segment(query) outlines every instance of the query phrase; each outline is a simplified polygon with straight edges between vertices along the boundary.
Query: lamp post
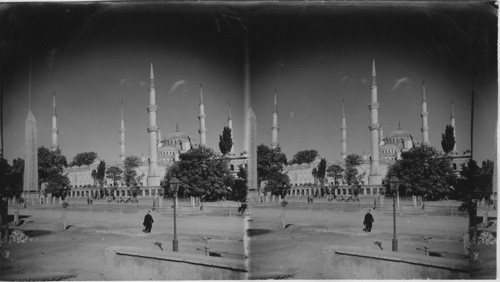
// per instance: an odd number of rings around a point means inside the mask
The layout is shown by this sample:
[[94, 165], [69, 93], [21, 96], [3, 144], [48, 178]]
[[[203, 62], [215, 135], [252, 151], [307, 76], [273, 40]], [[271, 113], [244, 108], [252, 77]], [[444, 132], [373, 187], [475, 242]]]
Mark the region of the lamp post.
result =
[[174, 252], [178, 252], [178, 241], [177, 237], [176, 218], [176, 210], [177, 194], [178, 190], [179, 182], [177, 178], [172, 178], [170, 181], [170, 186], [172, 187], [174, 194], [174, 231], [173, 246], [173, 250]]
[[393, 196], [393, 216], [394, 230], [392, 242], [392, 251], [398, 252], [398, 241], [396, 233], [396, 199], [398, 196], [398, 190], [400, 181], [399, 180], [396, 176], [392, 176], [390, 179], [390, 186], [394, 193]]

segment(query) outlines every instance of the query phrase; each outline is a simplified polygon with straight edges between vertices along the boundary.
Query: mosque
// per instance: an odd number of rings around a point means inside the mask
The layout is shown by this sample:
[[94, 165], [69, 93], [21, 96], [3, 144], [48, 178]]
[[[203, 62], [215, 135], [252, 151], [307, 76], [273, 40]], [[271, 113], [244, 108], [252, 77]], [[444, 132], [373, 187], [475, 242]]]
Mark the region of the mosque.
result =
[[[364, 175], [361, 182], [362, 186], [361, 195], [381, 194], [384, 188], [383, 183], [388, 171], [389, 167], [401, 158], [401, 153], [422, 145], [430, 145], [429, 140], [429, 133], [427, 103], [425, 88], [425, 82], [423, 83], [422, 102], [422, 111], [421, 115], [422, 121], [422, 142], [411, 133], [402, 129], [400, 124], [396, 130], [392, 131], [384, 137], [382, 126], [378, 123], [378, 110], [380, 105], [377, 100], [377, 90], [375, 61], [373, 61], [372, 69], [371, 102], [369, 106], [371, 114], [371, 122], [369, 126], [371, 133], [371, 155], [367, 156], [364, 151], [362, 156], [363, 162], [358, 168], [359, 175]], [[317, 187], [313, 187], [315, 180], [311, 171], [319, 165], [320, 157], [310, 164], [295, 164], [285, 167], [284, 172], [287, 173], [290, 179], [291, 188], [288, 192], [288, 195], [309, 195], [316, 193]], [[456, 144], [457, 139], [455, 133], [455, 120], [452, 102], [451, 109], [450, 125], [454, 128], [455, 144], [452, 154], [452, 162], [453, 170], [458, 174], [462, 164], [467, 162], [470, 156], [458, 156]], [[327, 166], [335, 164], [336, 165], [345, 166], [344, 161], [347, 155], [347, 133], [346, 118], [343, 101], [342, 112], [342, 124], [341, 128], [342, 136], [341, 142], [342, 148], [341, 154], [341, 159], [333, 162], [328, 162]], [[344, 195], [350, 194], [350, 188], [345, 183], [341, 183], [338, 187], [334, 188], [334, 179], [327, 177], [327, 183], [333, 193]], [[275, 111], [273, 115], [273, 138], [271, 146], [277, 147], [277, 113], [275, 104]]]
[[[156, 116], [157, 110], [154, 80], [153, 64], [151, 64], [150, 75], [149, 104], [147, 108], [149, 115], [149, 125], [147, 129], [149, 136], [149, 158], [142, 156], [140, 165], [136, 170], [138, 175], [143, 177], [140, 183], [142, 196], [152, 196], [159, 195], [161, 189], [160, 184], [169, 167], [179, 160], [179, 156], [193, 148], [203, 147], [207, 147], [206, 137], [205, 116], [203, 97], [203, 89], [200, 83], [199, 123], [200, 144], [187, 134], [179, 130], [178, 124], [175, 131], [168, 134], [166, 138], [162, 138], [160, 129], [157, 123]], [[97, 169], [100, 160], [96, 159], [93, 164], [86, 166], [78, 166], [68, 167], [65, 171], [70, 181], [71, 191], [71, 196], [88, 196], [92, 193], [97, 192], [86, 188], [94, 187], [94, 181], [91, 175], [93, 170]], [[124, 169], [123, 161], [126, 159], [125, 125], [123, 109], [123, 102], [121, 110], [120, 130], [119, 128], [120, 138], [120, 162], [106, 164], [107, 168], [114, 166]], [[246, 166], [248, 157], [246, 155], [236, 156], [234, 152], [234, 144], [228, 155], [229, 160], [228, 167], [232, 174], [236, 175], [240, 165]], [[115, 196], [126, 196], [130, 194], [129, 190], [125, 187], [125, 183], [122, 180], [115, 191]], [[57, 137], [56, 118], [54, 109], [52, 137], [52, 144], [51, 148], [57, 148]], [[232, 131], [232, 120], [231, 116], [230, 105], [228, 105], [228, 126]], [[114, 182], [110, 179], [106, 179], [105, 187], [112, 187]], [[55, 98], [54, 96], [54, 108], [55, 110]]]
[[[369, 107], [371, 114], [371, 121], [369, 128], [371, 135], [371, 153], [369, 157], [363, 152], [363, 163], [359, 167], [359, 173], [364, 176], [362, 180], [363, 189], [362, 194], [379, 194], [383, 189], [383, 181], [390, 166], [401, 158], [401, 153], [422, 145], [429, 145], [429, 133], [427, 103], [425, 91], [425, 82], [423, 83], [421, 120], [422, 141], [412, 134], [399, 127], [384, 137], [383, 130], [378, 120], [378, 110], [376, 74], [375, 61], [373, 61], [372, 70], [371, 99]], [[149, 158], [142, 156], [142, 163], [137, 169], [138, 175], [142, 175], [141, 190], [143, 196], [157, 196], [161, 189], [160, 182], [168, 169], [174, 162], [179, 160], [179, 155], [199, 146], [207, 147], [206, 138], [205, 116], [202, 85], [200, 83], [199, 124], [200, 143], [198, 144], [187, 134], [180, 131], [178, 124], [175, 131], [170, 133], [163, 140], [156, 118], [157, 110], [153, 66], [151, 63], [150, 75], [149, 104], [147, 108], [149, 115], [149, 125], [147, 129], [149, 136]], [[285, 167], [284, 171], [289, 176], [291, 187], [288, 195], [309, 195], [315, 192], [312, 185], [315, 181], [311, 171], [318, 166], [320, 159], [318, 158], [310, 164], [296, 164]], [[97, 159], [94, 163], [88, 166], [75, 166], [65, 169], [72, 189], [71, 196], [86, 196], [91, 193], [90, 189], [83, 189], [94, 186], [94, 181], [90, 174], [96, 169], [100, 160]], [[327, 165], [336, 164], [342, 166], [347, 155], [347, 133], [346, 118], [343, 101], [342, 112], [341, 141], [342, 149], [339, 160], [327, 163]], [[125, 124], [122, 102], [120, 126], [120, 162], [107, 164], [107, 167], [116, 166], [123, 169], [123, 161], [126, 157], [125, 144]], [[248, 166], [248, 154], [235, 155], [232, 147], [229, 156], [230, 160], [228, 165], [231, 172], [236, 175], [239, 165]], [[278, 136], [278, 123], [277, 96], [275, 90], [272, 123], [272, 135], [271, 148], [279, 147]], [[52, 150], [57, 149], [57, 117], [55, 107], [55, 95], [54, 93], [52, 123]], [[469, 156], [457, 156], [456, 143], [452, 153], [453, 159], [453, 169], [458, 173], [461, 164], [467, 162]], [[334, 194], [349, 194], [349, 187], [343, 184], [335, 189]], [[118, 183], [117, 196], [126, 196], [128, 192], [123, 183]], [[450, 125], [455, 129], [455, 120], [452, 102]], [[228, 127], [232, 129], [232, 122], [230, 108], [228, 105]], [[113, 186], [113, 182], [107, 178], [107, 187]], [[333, 179], [327, 179], [330, 187], [334, 186]]]

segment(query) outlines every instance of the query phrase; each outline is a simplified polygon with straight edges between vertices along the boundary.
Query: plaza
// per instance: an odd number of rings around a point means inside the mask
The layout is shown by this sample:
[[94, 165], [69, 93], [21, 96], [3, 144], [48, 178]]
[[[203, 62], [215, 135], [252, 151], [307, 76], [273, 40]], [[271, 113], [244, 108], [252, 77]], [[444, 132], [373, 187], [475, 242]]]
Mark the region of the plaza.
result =
[[[67, 230], [62, 230], [61, 204], [30, 205], [20, 210], [20, 216], [23, 223], [19, 226], [11, 226], [12, 230], [19, 229], [32, 239], [25, 243], [13, 243], [5, 244], [1, 247], [0, 280], [23, 280], [27, 279], [42, 280], [115, 280], [106, 274], [105, 249], [114, 246], [123, 246], [140, 248], [145, 252], [161, 251], [156, 243], [160, 243], [164, 253], [172, 253], [173, 225], [172, 201], [165, 201], [168, 205], [150, 212], [154, 219], [152, 232], [147, 234], [142, 232], [143, 218], [147, 211], [153, 209], [149, 201], [142, 201], [138, 204], [107, 204], [97, 201], [90, 205], [83, 201], [70, 201], [66, 215]], [[244, 266], [245, 256], [243, 238], [244, 233], [243, 218], [235, 213], [235, 204], [230, 202], [205, 204], [203, 212], [199, 208], [193, 209], [190, 202], [180, 200], [180, 213], [177, 219], [177, 231], [179, 242], [179, 251], [184, 254], [191, 254], [209, 258], [215, 256], [240, 262]], [[11, 211], [15, 210], [15, 206], [10, 206]]]
[[[250, 279], [317, 279], [334, 278], [325, 275], [324, 249], [331, 245], [362, 248], [367, 252], [380, 250], [380, 257], [385, 256], [381, 249], [391, 252], [391, 240], [393, 236], [393, 217], [391, 204], [385, 208], [373, 210], [373, 202], [362, 198], [361, 203], [335, 203], [315, 200], [314, 204], [309, 204], [305, 201], [290, 197], [286, 210], [286, 229], [282, 228], [281, 214], [282, 209], [278, 202], [254, 202], [250, 208], [252, 218], [248, 229], [250, 252]], [[413, 207], [411, 202], [402, 201], [397, 213], [397, 225], [399, 244], [399, 253], [414, 255], [424, 255], [451, 259], [459, 264], [467, 265], [469, 261], [464, 250], [463, 235], [467, 228], [468, 219], [466, 214], [457, 212], [458, 203], [453, 201], [427, 202], [425, 210]], [[371, 234], [363, 231], [363, 216], [371, 208], [375, 220]], [[489, 265], [488, 270], [484, 269], [484, 264], [477, 261], [477, 264], [482, 264], [484, 276], [471, 272], [471, 278], [491, 278], [496, 276], [494, 262]], [[483, 250], [482, 257], [484, 263], [487, 255], [491, 260], [495, 257], [494, 253], [489, 255]], [[386, 273], [390, 276], [394, 269], [387, 269]], [[390, 280], [399, 278], [395, 273]], [[426, 279], [425, 275], [413, 279]], [[378, 276], [369, 279], [380, 279]], [[362, 268], [356, 271], [363, 272]], [[380, 242], [380, 246], [374, 242]]]

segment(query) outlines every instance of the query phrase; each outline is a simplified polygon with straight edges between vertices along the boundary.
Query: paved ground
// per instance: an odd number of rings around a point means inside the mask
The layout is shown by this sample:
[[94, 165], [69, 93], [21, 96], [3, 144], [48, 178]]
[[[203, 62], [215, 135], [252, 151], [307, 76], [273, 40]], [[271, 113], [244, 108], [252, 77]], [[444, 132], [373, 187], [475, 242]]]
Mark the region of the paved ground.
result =
[[[72, 205], [73, 210], [68, 211], [67, 218], [68, 230], [62, 231], [61, 211], [55, 207], [39, 209], [21, 209], [21, 215], [25, 223], [16, 228], [22, 230], [35, 241], [17, 244], [9, 243], [0, 248], [0, 280], [9, 279], [21, 280], [25, 277], [31, 277], [36, 273], [43, 281], [50, 278], [44, 278], [59, 273], [61, 278], [70, 273], [71, 277], [65, 277], [64, 280], [102, 280], [104, 268], [104, 249], [109, 246], [131, 246], [152, 249], [159, 248], [153, 243], [160, 242], [163, 248], [168, 250], [172, 249], [173, 229], [173, 222], [172, 213], [164, 212], [152, 212], [154, 223], [151, 234], [142, 233], [142, 223], [145, 211], [138, 212], [126, 209], [123, 213], [119, 212], [92, 212], [86, 211], [87, 207]], [[212, 209], [207, 207], [205, 216], [198, 211], [182, 215], [178, 218], [178, 228], [179, 250], [182, 252], [204, 254], [205, 245], [203, 237], [208, 236], [210, 251], [219, 253], [224, 257], [244, 259], [243, 230], [244, 219], [240, 216], [235, 216], [234, 209], [231, 218], [226, 213], [228, 209]], [[10, 251], [9, 258], [5, 258], [5, 250]], [[217, 217], [217, 211], [225, 215]]]
[[[371, 233], [364, 233], [362, 222], [368, 206], [360, 206], [356, 204], [347, 204], [342, 207], [332, 208], [325, 210], [313, 206], [311, 210], [297, 209], [286, 210], [286, 229], [282, 229], [281, 216], [281, 210], [278, 205], [262, 204], [252, 206], [251, 211], [250, 234], [250, 278], [283, 278], [306, 279], [322, 279], [323, 258], [322, 249], [329, 245], [347, 245], [380, 249], [374, 242], [381, 242], [384, 250], [391, 249], [393, 233], [393, 220], [392, 213], [385, 211], [372, 211], [375, 220], [373, 229]], [[424, 254], [423, 249], [425, 245], [429, 246], [429, 251], [439, 253], [442, 257], [459, 258], [465, 259], [462, 240], [462, 235], [467, 229], [467, 218], [463, 216], [437, 216], [407, 213], [403, 212], [397, 219], [397, 230], [399, 242], [399, 252]], [[431, 239], [425, 240], [426, 236]]]

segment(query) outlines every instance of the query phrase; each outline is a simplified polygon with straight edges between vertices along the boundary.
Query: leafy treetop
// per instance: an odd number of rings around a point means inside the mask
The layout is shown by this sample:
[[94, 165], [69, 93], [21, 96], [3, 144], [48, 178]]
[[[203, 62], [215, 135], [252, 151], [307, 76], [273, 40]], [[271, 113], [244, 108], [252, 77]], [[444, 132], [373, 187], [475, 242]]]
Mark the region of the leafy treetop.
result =
[[97, 157], [97, 153], [93, 152], [81, 152], [83, 153], [78, 153], [73, 159], [73, 161], [68, 165], [71, 166], [75, 166], [90, 165], [94, 162]]
[[404, 195], [409, 195], [422, 196], [426, 199], [437, 200], [449, 195], [456, 178], [451, 165], [451, 158], [442, 155], [434, 148], [429, 146], [425, 146], [416, 147], [402, 153], [402, 159], [398, 161], [389, 168], [386, 180], [386, 189], [390, 190], [389, 180], [392, 176], [396, 176], [400, 181], [399, 191]]
[[167, 194], [172, 194], [173, 190], [170, 186], [170, 181], [175, 177], [180, 181], [178, 194], [181, 196], [189, 196], [200, 197], [204, 200], [216, 200], [228, 196], [229, 192], [234, 180], [227, 165], [227, 159], [219, 157], [211, 148], [199, 147], [180, 155], [180, 160], [169, 168], [162, 185], [166, 188]]
[[459, 209], [461, 211], [467, 211], [469, 214], [469, 227], [474, 225], [477, 212], [477, 202], [484, 198], [488, 201], [493, 191], [493, 181], [494, 163], [490, 160], [482, 161], [482, 167], [479, 167], [474, 160], [470, 159], [468, 163], [462, 166], [462, 170], [455, 186], [455, 194], [458, 200], [463, 201]]
[[231, 137], [231, 130], [229, 127], [225, 127], [224, 126], [222, 135], [219, 136], [219, 147], [222, 154], [225, 155], [229, 153], [230, 152], [233, 145], [233, 141]]
[[441, 143], [443, 151], [447, 154], [449, 154], [453, 149], [456, 141], [453, 135], [454, 130], [452, 126], [450, 125], [446, 125], [445, 131], [446, 132], [442, 134], [442, 139]]
[[299, 164], [305, 163], [309, 164], [313, 162], [316, 158], [318, 155], [318, 151], [316, 150], [303, 150], [298, 152], [294, 155], [290, 164], [296, 164], [294, 163], [301, 165]]

